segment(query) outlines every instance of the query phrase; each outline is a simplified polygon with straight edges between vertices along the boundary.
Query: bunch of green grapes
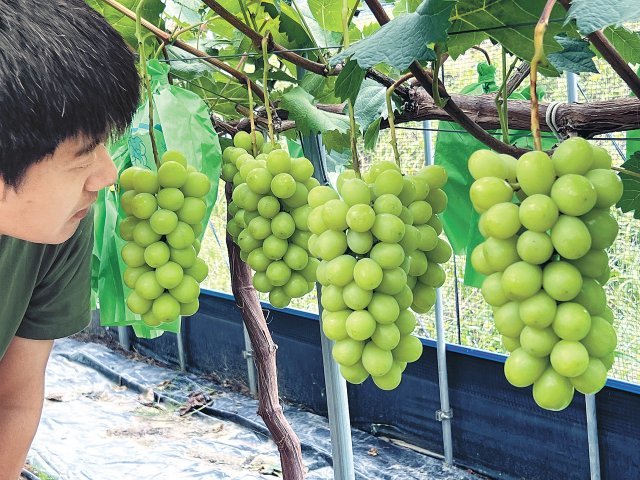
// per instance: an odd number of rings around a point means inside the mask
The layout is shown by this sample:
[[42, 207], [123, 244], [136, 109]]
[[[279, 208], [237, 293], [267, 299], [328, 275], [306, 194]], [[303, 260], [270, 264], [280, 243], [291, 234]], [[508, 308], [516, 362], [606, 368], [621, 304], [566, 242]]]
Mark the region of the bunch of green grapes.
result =
[[435, 288], [444, 282], [444, 273], [437, 263], [448, 259], [451, 252], [446, 242], [438, 238], [441, 226], [434, 212], [441, 212], [446, 204], [446, 195], [439, 189], [447, 179], [442, 167], [427, 167], [414, 176], [403, 176], [394, 162], [377, 163], [362, 180], [352, 171], [341, 172], [337, 182], [338, 192], [327, 186], [320, 186], [309, 193], [309, 206], [313, 208], [308, 217], [310, 252], [321, 260], [316, 277], [321, 284], [322, 328], [327, 337], [335, 341], [332, 353], [345, 379], [351, 383], [362, 383], [370, 376], [379, 388], [389, 390], [397, 387], [407, 363], [416, 361], [422, 354], [422, 343], [413, 334], [417, 321], [410, 308], [421, 313], [429, 310], [435, 302]]
[[[622, 181], [611, 168], [611, 158], [605, 150], [580, 138], [571, 138], [561, 143], [551, 157], [540, 151], [527, 152], [518, 159], [486, 150], [475, 152], [469, 159], [468, 168], [475, 180], [469, 192], [476, 211], [481, 212], [479, 227], [485, 241], [474, 249], [471, 258], [474, 268], [487, 276], [482, 286], [483, 297], [493, 308], [495, 325], [510, 356], [505, 365], [505, 376], [515, 387], [533, 386], [533, 397], [541, 408], [560, 411], [569, 405], [576, 390], [585, 394], [597, 393], [605, 384], [608, 370], [612, 368], [617, 338], [614, 328], [612, 310], [608, 307], [603, 287], [610, 275], [606, 249], [612, 245], [618, 232], [618, 225], [610, 210], [622, 196]], [[519, 185], [520, 204], [512, 203], [515, 182]]]
[[255, 157], [248, 152], [252, 150], [250, 133], [240, 131], [234, 137], [234, 147], [227, 147], [223, 153], [222, 179], [233, 184], [232, 202], [227, 206], [233, 218], [228, 222], [227, 230], [241, 250], [240, 256], [254, 271], [252, 282], [257, 291], [269, 294], [269, 303], [278, 308], [286, 307], [293, 298], [302, 297], [315, 287], [316, 271], [319, 261], [308, 254], [308, 242], [310, 234], [307, 224], [307, 218], [311, 210], [308, 204], [308, 194], [320, 184], [313, 176], [314, 169], [310, 161], [304, 157], [292, 158], [286, 150], [272, 147], [271, 143], [264, 144], [263, 136], [256, 131], [256, 145], [261, 153]]
[[141, 316], [144, 323], [150, 326], [156, 326], [173, 320], [180, 315], [193, 315], [199, 308], [200, 283], [208, 276], [208, 266], [198, 255], [200, 248], [198, 237], [202, 231], [202, 222], [206, 213], [206, 197], [212, 184], [206, 175], [187, 165], [187, 159], [178, 151], [168, 151], [161, 157], [161, 164], [157, 172], [138, 167], [131, 167], [122, 172], [119, 179], [120, 204], [127, 216], [120, 222], [119, 231], [121, 238], [127, 242], [121, 250], [122, 259], [127, 266], [123, 275], [124, 282], [131, 290], [125, 302], [131, 311]]

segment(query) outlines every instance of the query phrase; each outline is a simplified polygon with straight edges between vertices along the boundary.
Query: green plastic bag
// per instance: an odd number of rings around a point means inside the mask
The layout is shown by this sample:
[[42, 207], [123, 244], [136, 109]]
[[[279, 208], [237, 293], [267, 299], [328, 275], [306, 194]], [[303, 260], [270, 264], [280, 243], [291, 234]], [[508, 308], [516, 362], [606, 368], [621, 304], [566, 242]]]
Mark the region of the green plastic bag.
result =
[[[207, 212], [202, 222], [202, 232], [199, 239], [203, 238], [217, 196], [221, 162], [221, 150], [219, 140], [211, 122], [207, 106], [197, 94], [170, 84], [168, 80], [169, 66], [152, 59], [148, 64], [153, 100], [153, 128], [156, 146], [160, 156], [167, 150], [178, 150], [187, 157], [189, 164], [206, 174], [211, 181], [212, 187], [207, 199]], [[142, 323], [140, 316], [133, 313], [126, 307], [125, 299], [131, 290], [123, 283], [122, 276], [125, 266], [120, 256], [120, 250], [125, 243], [117, 234], [119, 222], [126, 217], [121, 208], [116, 190], [112, 188], [100, 193], [94, 210], [95, 234], [92, 267], [92, 286], [99, 303], [101, 314], [101, 326], [133, 326], [136, 336], [153, 339], [165, 331], [180, 332], [180, 319], [151, 328]], [[138, 166], [156, 171], [149, 131], [149, 102], [145, 99], [135, 114], [128, 133], [110, 146], [109, 149], [119, 173], [131, 166]]]
[[[473, 180], [467, 168], [467, 161], [470, 155], [477, 150], [487, 148], [485, 145], [460, 128], [458, 124], [450, 122], [440, 122], [439, 130], [452, 130], [460, 132], [438, 132], [434, 157], [434, 162], [445, 167], [449, 178], [444, 190], [448, 197], [448, 206], [441, 216], [444, 229], [453, 250], [457, 254], [467, 254], [468, 259], [473, 249], [484, 240], [478, 229], [479, 215], [472, 206], [469, 196], [469, 190]], [[460, 93], [468, 95], [478, 95], [496, 92], [499, 88], [495, 81], [495, 67], [484, 62], [477, 65], [478, 82], [467, 86]], [[529, 131], [509, 130], [510, 142], [522, 148], [533, 149], [533, 142]], [[470, 261], [467, 261], [463, 280], [466, 285], [479, 287], [485, 277], [473, 269]], [[528, 100], [528, 86], [518, 92], [514, 92], [509, 99]], [[550, 149], [555, 143], [555, 139], [543, 138], [543, 149]], [[500, 130], [491, 132], [496, 138], [501, 138]], [[544, 91], [538, 91], [540, 98], [544, 95]]]

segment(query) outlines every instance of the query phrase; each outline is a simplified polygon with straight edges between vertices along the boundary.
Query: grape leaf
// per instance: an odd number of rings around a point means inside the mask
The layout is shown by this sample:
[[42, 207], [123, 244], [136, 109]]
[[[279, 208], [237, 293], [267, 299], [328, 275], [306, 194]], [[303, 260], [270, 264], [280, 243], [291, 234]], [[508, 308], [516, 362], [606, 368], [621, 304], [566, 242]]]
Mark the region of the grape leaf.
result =
[[[472, 45], [477, 45], [483, 32], [494, 40], [500, 43], [510, 52], [525, 60], [530, 61], [534, 53], [534, 46], [533, 42], [535, 26], [547, 0], [484, 0], [480, 8], [477, 0], [460, 0], [454, 7], [451, 18], [452, 24], [449, 33], [452, 37], [462, 36], [462, 38], [453, 40], [455, 47], [454, 53], [458, 55]], [[562, 32], [568, 33], [573, 31], [570, 25], [563, 25], [565, 17], [564, 9], [558, 4], [553, 9], [543, 42], [545, 54], [549, 54], [563, 49], [554, 38]], [[541, 64], [541, 72], [547, 75], [557, 75], [556, 71]]]
[[315, 43], [319, 47], [323, 48], [325, 47], [341, 45], [342, 41], [342, 35], [339, 33], [330, 31], [322, 27], [316, 20], [310, 9], [308, 2], [297, 2], [296, 4], [304, 20], [307, 25]]
[[280, 106], [289, 112], [289, 119], [296, 121], [296, 126], [303, 134], [316, 133], [320, 133], [325, 134], [335, 132], [342, 134], [346, 133], [349, 128], [349, 121], [346, 116], [330, 112], [320, 110], [312, 103], [314, 98], [302, 88], [298, 86], [288, 91], [283, 95]]
[[300, 85], [304, 90], [308, 92], [316, 99], [317, 103], [328, 104], [337, 104], [341, 102], [335, 95], [335, 85], [336, 77], [334, 76], [326, 77], [308, 72], [307, 72], [300, 83]]
[[575, 19], [579, 30], [582, 34], [587, 35], [595, 31], [611, 25], [619, 26], [624, 22], [631, 22], [640, 20], [640, 2], [637, 0], [573, 0], [571, 6], [567, 15], [567, 19]]
[[[624, 188], [622, 197], [616, 205], [618, 207], [624, 212], [634, 211], [634, 218], [640, 219], [640, 180], [638, 177], [626, 174], [622, 172], [620, 174]], [[640, 152], [635, 152], [622, 166], [623, 169], [639, 174], [640, 174]]]
[[168, 56], [170, 60], [171, 73], [188, 80], [193, 80], [211, 72], [212, 68], [208, 64], [201, 60], [196, 60], [197, 57], [183, 50], [171, 45], [167, 45]]
[[365, 149], [369, 150], [373, 150], [376, 146], [379, 134], [380, 128], [381, 118], [377, 118], [366, 130], [364, 136], [364, 141]]
[[335, 65], [340, 61], [349, 57], [356, 60], [361, 67], [367, 69], [381, 63], [385, 63], [404, 72], [412, 62], [424, 60], [435, 60], [435, 52], [427, 45], [437, 42], [445, 42], [447, 37], [447, 30], [450, 26], [449, 17], [455, 0], [424, 0], [415, 12], [397, 17], [382, 27], [372, 35], [346, 49], [338, 55], [331, 59], [331, 64]]
[[547, 55], [549, 62], [559, 71], [566, 71], [578, 74], [582, 72], [586, 72], [599, 73], [593, 61], [594, 53], [590, 48], [589, 42], [583, 40], [573, 39], [567, 37], [563, 35], [559, 35], [554, 38], [564, 49], [560, 52], [551, 53]]
[[640, 34], [637, 32], [633, 32], [624, 27], [608, 27], [602, 31], [606, 37], [620, 54], [626, 62], [636, 64], [640, 63]]
[[[321, 28], [335, 32], [343, 32], [342, 19], [342, 0], [308, 0], [308, 6], [313, 16]], [[350, 12], [353, 9], [357, 2], [357, 0], [348, 0], [348, 7]]]
[[417, 9], [421, 2], [421, 0], [397, 0], [393, 9], [393, 16], [396, 17], [406, 13], [413, 13]]
[[335, 84], [335, 94], [342, 101], [350, 99], [352, 103], [355, 103], [363, 81], [365, 76], [365, 70], [359, 67], [356, 61], [347, 62], [337, 78]]
[[[363, 83], [357, 100], [354, 105], [354, 114], [357, 122], [363, 132], [368, 132], [369, 128], [378, 120], [388, 118], [386, 102], [386, 87], [370, 79], [366, 79]], [[392, 98], [392, 105], [394, 110], [398, 108], [394, 95]]]
[[164, 14], [175, 19], [183, 24], [194, 24], [198, 23], [202, 20], [200, 12], [201, 2], [198, 0], [167, 0], [165, 5]]
[[[136, 28], [136, 22], [130, 19], [110, 6], [99, 0], [86, 0], [87, 4], [104, 16], [107, 20], [123, 37], [128, 44], [137, 49]], [[163, 23], [160, 17], [164, 10], [165, 6], [160, 0], [146, 0], [142, 8], [142, 17], [157, 26], [161, 26]], [[134, 12], [141, 0], [121, 0], [120, 3]]]

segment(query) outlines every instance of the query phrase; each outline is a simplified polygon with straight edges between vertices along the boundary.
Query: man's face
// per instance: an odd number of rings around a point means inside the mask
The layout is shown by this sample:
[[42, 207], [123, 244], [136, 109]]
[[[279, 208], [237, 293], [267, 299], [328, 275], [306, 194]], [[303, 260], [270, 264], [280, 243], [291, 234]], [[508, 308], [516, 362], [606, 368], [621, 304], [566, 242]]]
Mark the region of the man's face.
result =
[[99, 190], [113, 184], [117, 177], [117, 171], [104, 145], [93, 143], [85, 138], [77, 137], [63, 141], [51, 156], [27, 169], [25, 180], [17, 190], [4, 185], [0, 177], [0, 235], [6, 235], [37, 243], [54, 244], [62, 243], [71, 237], [97, 197]]

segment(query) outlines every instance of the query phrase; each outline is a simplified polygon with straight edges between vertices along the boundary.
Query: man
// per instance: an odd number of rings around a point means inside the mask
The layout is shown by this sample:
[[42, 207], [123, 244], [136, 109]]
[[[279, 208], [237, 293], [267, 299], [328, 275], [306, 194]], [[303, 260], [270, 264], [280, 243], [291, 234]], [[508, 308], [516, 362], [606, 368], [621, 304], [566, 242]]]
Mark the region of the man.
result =
[[99, 191], [116, 181], [116, 169], [103, 143], [113, 132], [122, 132], [130, 121], [139, 99], [139, 87], [134, 56], [117, 32], [100, 16], [81, 0], [54, 0], [42, 2], [27, 0], [0, 0], [0, 480], [14, 480], [18, 477], [39, 422], [43, 401], [45, 368], [54, 340], [82, 330], [89, 321], [90, 289], [90, 260], [93, 244], [92, 205]]

